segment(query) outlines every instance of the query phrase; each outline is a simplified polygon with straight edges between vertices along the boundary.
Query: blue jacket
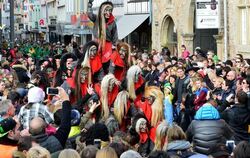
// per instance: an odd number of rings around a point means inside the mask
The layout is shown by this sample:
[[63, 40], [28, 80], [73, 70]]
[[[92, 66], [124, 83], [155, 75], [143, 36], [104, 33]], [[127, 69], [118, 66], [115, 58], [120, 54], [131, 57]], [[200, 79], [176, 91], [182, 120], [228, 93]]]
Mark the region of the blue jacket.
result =
[[210, 104], [204, 104], [203, 106], [199, 108], [200, 109], [196, 112], [195, 119], [196, 120], [218, 120], [220, 119], [220, 115], [217, 109]]
[[164, 102], [164, 115], [165, 119], [169, 125], [172, 125], [173, 121], [173, 108], [172, 104], [173, 96], [171, 93], [169, 96], [165, 97]]

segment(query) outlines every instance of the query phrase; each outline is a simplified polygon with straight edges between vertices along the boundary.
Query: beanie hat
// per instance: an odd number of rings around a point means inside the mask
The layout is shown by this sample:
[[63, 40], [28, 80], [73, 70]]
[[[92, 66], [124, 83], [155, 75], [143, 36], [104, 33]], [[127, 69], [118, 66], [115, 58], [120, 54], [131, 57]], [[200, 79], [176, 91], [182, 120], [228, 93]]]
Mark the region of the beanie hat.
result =
[[73, 109], [72, 111], [71, 109], [71, 126], [75, 126], [80, 124], [80, 120], [81, 116], [78, 110]]
[[44, 91], [40, 88], [38, 87], [35, 87], [31, 88], [28, 92], [28, 103], [38, 103], [44, 101], [45, 95]]
[[105, 125], [107, 126], [109, 133], [110, 136], [113, 136], [114, 133], [119, 130], [119, 124], [117, 120], [111, 115], [110, 115], [108, 119], [105, 121]]
[[14, 129], [16, 125], [16, 121], [14, 119], [10, 118], [7, 118], [3, 120], [0, 122], [0, 138], [8, 134], [9, 131]]
[[108, 129], [105, 124], [97, 123], [95, 124], [89, 128], [88, 132], [87, 130], [86, 141], [86, 145], [93, 145], [94, 143], [94, 139], [101, 139], [103, 141], [109, 141], [109, 134]]
[[129, 150], [125, 152], [119, 157], [122, 158], [142, 158], [142, 157], [138, 152], [131, 150]]
[[166, 83], [164, 86], [164, 88], [166, 88], [170, 90], [171, 92], [172, 89], [170, 83]]

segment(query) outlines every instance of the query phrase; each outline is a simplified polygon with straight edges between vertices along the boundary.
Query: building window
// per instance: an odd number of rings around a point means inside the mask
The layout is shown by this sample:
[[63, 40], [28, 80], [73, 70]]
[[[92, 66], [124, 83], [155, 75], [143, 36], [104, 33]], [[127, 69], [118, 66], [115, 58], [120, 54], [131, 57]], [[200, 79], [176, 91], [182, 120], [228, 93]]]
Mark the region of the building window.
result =
[[250, 14], [250, 0], [240, 0], [239, 3], [238, 7], [239, 9], [239, 25], [240, 23], [239, 28], [239, 33], [240, 37], [239, 38], [239, 43], [242, 45], [249, 45], [250, 43], [250, 18], [249, 20]]

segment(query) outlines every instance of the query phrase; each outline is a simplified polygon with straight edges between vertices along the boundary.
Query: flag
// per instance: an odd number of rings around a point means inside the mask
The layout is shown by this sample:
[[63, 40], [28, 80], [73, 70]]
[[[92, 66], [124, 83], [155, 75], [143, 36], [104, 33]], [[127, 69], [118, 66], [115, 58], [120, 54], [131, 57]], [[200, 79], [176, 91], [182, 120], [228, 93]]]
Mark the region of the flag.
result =
[[75, 15], [71, 15], [71, 24], [74, 25], [77, 23], [77, 16]]

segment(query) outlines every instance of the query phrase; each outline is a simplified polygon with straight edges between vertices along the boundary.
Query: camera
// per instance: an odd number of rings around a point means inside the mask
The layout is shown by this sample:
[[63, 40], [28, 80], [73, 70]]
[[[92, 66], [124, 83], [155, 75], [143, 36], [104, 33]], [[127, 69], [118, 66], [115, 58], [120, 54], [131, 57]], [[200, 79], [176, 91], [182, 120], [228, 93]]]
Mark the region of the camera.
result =
[[58, 95], [59, 94], [59, 90], [56, 88], [48, 87], [46, 91], [46, 94], [49, 95]]
[[96, 146], [99, 150], [101, 147], [101, 139], [94, 139], [94, 146]]
[[229, 153], [232, 153], [235, 147], [235, 141], [233, 140], [230, 140], [226, 141], [226, 146]]

